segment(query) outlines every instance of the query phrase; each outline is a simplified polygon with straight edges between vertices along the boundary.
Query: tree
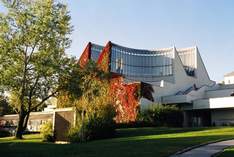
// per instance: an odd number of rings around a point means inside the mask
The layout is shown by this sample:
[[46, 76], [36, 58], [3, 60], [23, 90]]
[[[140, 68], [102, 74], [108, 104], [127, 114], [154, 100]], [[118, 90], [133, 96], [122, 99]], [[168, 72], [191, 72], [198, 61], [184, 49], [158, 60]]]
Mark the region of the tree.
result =
[[111, 100], [110, 94], [109, 81], [109, 74], [99, 70], [94, 62], [91, 61], [81, 69], [78, 64], [73, 70], [69, 77], [63, 79], [63, 84], [64, 90], [61, 94], [58, 100], [62, 99], [61, 102], [64, 102], [64, 99], [71, 105], [76, 108], [77, 118], [76, 124], [75, 128], [71, 128], [69, 132], [70, 140], [77, 142], [80, 141], [92, 140], [95, 139], [109, 137], [113, 135], [114, 131], [114, 122], [115, 110]]
[[[19, 113], [21, 104], [20, 99], [20, 92], [16, 91], [12, 91], [8, 97], [8, 101], [9, 107], [13, 109], [15, 113]], [[32, 97], [31, 102], [32, 106], [33, 106], [39, 103], [41, 101], [37, 100], [37, 98], [36, 97]], [[34, 111], [42, 111], [45, 106], [46, 106], [46, 102], [45, 102], [36, 108], [35, 109]]]
[[72, 28], [70, 25], [70, 17], [66, 5], [62, 4], [62, 3], [51, 0], [1, 0], [4, 5], [8, 10], [7, 13], [1, 13], [0, 16], [0, 90], [3, 89], [9, 93], [16, 92], [19, 99], [19, 104], [18, 109], [19, 119], [15, 138], [22, 139], [23, 132], [26, 128], [30, 112], [34, 111], [49, 99], [57, 94], [59, 90], [59, 78], [66, 74], [70, 67], [73, 63], [73, 59], [68, 58], [65, 54], [65, 49], [69, 47], [71, 42], [69, 38]]
[[3, 115], [7, 114], [11, 114], [15, 113], [14, 107], [13, 109], [12, 107], [7, 100], [8, 99], [4, 96], [0, 94], [0, 116]]

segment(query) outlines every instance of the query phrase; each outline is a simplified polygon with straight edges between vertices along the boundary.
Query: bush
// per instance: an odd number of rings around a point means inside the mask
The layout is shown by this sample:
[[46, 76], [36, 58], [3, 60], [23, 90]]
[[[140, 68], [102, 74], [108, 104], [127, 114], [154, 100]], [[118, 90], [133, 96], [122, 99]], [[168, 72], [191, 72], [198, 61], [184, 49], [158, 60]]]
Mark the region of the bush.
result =
[[151, 124], [153, 126], [162, 126], [177, 127], [181, 127], [183, 122], [183, 114], [182, 112], [177, 106], [173, 105], [155, 105], [155, 107], [148, 109], [139, 114], [138, 119], [139, 123], [141, 122], [146, 124], [147, 125]]
[[87, 127], [86, 125], [89, 135], [88, 135], [89, 137], [87, 138], [91, 140], [96, 139], [100, 139], [112, 137], [114, 135], [115, 131], [114, 121], [110, 122], [111, 121], [107, 121], [104, 119], [99, 117], [97, 118], [93, 118], [87, 123]]
[[77, 126], [77, 124], [75, 127], [71, 127], [68, 131], [67, 136], [68, 140], [73, 143], [82, 142], [83, 141], [82, 138], [81, 130], [81, 126]]
[[0, 130], [0, 137], [6, 137], [11, 136], [11, 133], [8, 131], [4, 130]]
[[102, 71], [100, 69], [94, 62], [89, 62], [85, 67], [81, 69], [78, 67], [73, 69], [72, 73], [69, 77], [65, 78], [66, 82], [63, 88], [65, 94], [61, 93], [64, 96], [61, 101], [68, 100], [69, 104], [75, 108], [76, 108], [76, 126], [71, 128], [68, 132], [67, 137], [72, 142], [80, 142], [110, 137], [114, 134], [114, 123], [115, 111], [112, 98], [110, 94], [110, 74]]
[[41, 126], [40, 132], [42, 136], [43, 141], [48, 142], [54, 142], [55, 140], [53, 129], [53, 125], [51, 121], [49, 121], [45, 123]]
[[106, 138], [113, 137], [115, 133], [115, 124], [113, 119], [115, 115], [114, 112], [113, 107], [110, 106], [101, 111], [99, 111], [99, 114], [95, 114], [90, 117], [87, 117], [82, 120], [80, 116], [78, 115], [77, 123], [75, 127], [71, 127], [68, 132], [67, 136], [70, 142], [83, 142], [97, 139], [101, 139]]

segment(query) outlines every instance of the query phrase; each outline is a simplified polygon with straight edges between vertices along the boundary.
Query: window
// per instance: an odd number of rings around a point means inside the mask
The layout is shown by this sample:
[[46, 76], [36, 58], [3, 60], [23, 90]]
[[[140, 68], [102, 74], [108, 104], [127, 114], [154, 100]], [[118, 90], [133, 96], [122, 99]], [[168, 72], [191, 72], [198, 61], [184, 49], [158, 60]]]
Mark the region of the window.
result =
[[127, 78], [131, 78], [136, 81], [142, 81], [146, 79], [150, 81], [150, 80], [155, 81], [153, 80], [157, 77], [165, 76], [168, 76], [173, 74], [173, 58], [173, 53], [169, 52], [147, 51], [149, 50], [139, 50], [131, 49], [119, 46], [113, 45], [111, 51], [111, 72], [114, 72], [122, 74]]
[[116, 61], [116, 71], [120, 73], [123, 73], [123, 59], [121, 58], [117, 58]]

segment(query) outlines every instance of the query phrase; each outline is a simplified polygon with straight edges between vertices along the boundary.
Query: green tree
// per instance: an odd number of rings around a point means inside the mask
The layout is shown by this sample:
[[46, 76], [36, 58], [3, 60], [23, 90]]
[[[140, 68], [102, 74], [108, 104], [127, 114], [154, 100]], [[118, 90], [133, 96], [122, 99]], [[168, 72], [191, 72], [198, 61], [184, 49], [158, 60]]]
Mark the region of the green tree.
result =
[[[21, 102], [20, 101], [20, 92], [16, 91], [12, 91], [8, 97], [8, 105], [10, 108], [14, 108], [12, 109], [17, 113], [21, 112], [20, 111]], [[36, 97], [32, 97], [30, 101], [31, 101], [32, 106], [36, 105], [36, 104], [40, 103], [39, 99], [38, 101]], [[37, 108], [36, 107], [34, 111], [42, 111], [45, 106], [46, 106], [46, 102], [45, 102], [39, 106]], [[28, 118], [30, 117], [25, 117]]]
[[0, 116], [3, 115], [7, 114], [11, 114], [16, 113], [14, 109], [13, 107], [12, 109], [12, 107], [9, 103], [6, 97], [0, 94]]
[[99, 70], [94, 62], [91, 61], [82, 69], [78, 66], [74, 68], [70, 76], [66, 78], [63, 82], [64, 87], [64, 91], [62, 94], [66, 93], [68, 95], [61, 95], [62, 97], [61, 103], [64, 99], [71, 105], [76, 108], [77, 118], [76, 124], [75, 128], [71, 128], [68, 135], [72, 141], [76, 142], [108, 137], [113, 135], [114, 131], [114, 121], [113, 119], [115, 115], [115, 110], [111, 100], [109, 89], [109, 74]]
[[68, 58], [65, 54], [65, 49], [69, 47], [71, 42], [69, 38], [72, 28], [70, 25], [70, 17], [66, 5], [56, 1], [50, 0], [1, 0], [2, 4], [7, 8], [7, 13], [0, 13], [0, 88], [10, 93], [13, 92], [17, 92], [19, 102], [18, 111], [19, 117], [18, 126], [16, 132], [16, 138], [21, 139], [23, 132], [26, 128], [30, 112], [34, 111], [49, 99], [57, 94], [59, 90], [59, 78], [67, 73], [74, 60]]

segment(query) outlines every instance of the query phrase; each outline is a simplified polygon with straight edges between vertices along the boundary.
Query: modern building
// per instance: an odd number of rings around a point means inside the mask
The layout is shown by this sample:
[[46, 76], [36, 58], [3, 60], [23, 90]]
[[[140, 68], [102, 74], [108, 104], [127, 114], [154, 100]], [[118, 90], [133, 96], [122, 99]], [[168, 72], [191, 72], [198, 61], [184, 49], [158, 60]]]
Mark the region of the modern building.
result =
[[[128, 48], [109, 42], [108, 42], [106, 46], [101, 46], [93, 43], [89, 43], [80, 57], [79, 64], [83, 66], [90, 60], [97, 62], [99, 66], [104, 66], [103, 69], [114, 74], [113, 78], [121, 76], [121, 81], [123, 80], [123, 87], [121, 82], [118, 82], [117, 86], [122, 86], [119, 95], [123, 93], [122, 97], [129, 96], [129, 91], [135, 92], [136, 83], [140, 85], [141, 90], [147, 90], [151, 93], [143, 91], [143, 97], [139, 100], [134, 98], [135, 93], [130, 93], [130, 101], [126, 101], [131, 105], [135, 106], [135, 100], [139, 103], [142, 110], [146, 109], [158, 104], [167, 104], [165, 105], [176, 104], [184, 111], [184, 126], [205, 126], [234, 125], [234, 72], [228, 74], [224, 76], [225, 84], [218, 84], [210, 79], [200, 54], [199, 50], [196, 46], [194, 47], [179, 49], [174, 47], [150, 50]], [[75, 113], [72, 108], [56, 109], [56, 107], [52, 105], [44, 109], [44, 112], [31, 113], [28, 126], [28, 131], [39, 131], [41, 125], [47, 121], [52, 121], [58, 139], [62, 140], [66, 139], [63, 133], [70, 125], [74, 125]], [[14, 127], [18, 120], [18, 115], [6, 115], [1, 117], [0, 118], [0, 127], [8, 125]], [[134, 119], [136, 115], [134, 110], [128, 108], [133, 115], [127, 118], [130, 120]], [[128, 86], [131, 90], [127, 90]], [[127, 87], [125, 92], [125, 87]]]
[[89, 43], [81, 57], [82, 59], [86, 54], [85, 62], [88, 59], [98, 62], [103, 55], [104, 51], [108, 51], [108, 62], [106, 63], [110, 71], [110, 72], [119, 74], [124, 77], [124, 82], [128, 83], [135, 82], [142, 82], [150, 84], [153, 87], [154, 91], [153, 95], [154, 101], [151, 101], [141, 97], [140, 104], [142, 110], [150, 107], [154, 104], [176, 104], [184, 110], [184, 126], [199, 126], [222, 125], [234, 124], [234, 97], [231, 96], [234, 91], [234, 85], [231, 84], [227, 85], [220, 85], [211, 80], [206, 69], [201, 57], [199, 50], [196, 46], [192, 47], [179, 49], [174, 47], [150, 50], [136, 49], [125, 47], [110, 42], [105, 46]]

